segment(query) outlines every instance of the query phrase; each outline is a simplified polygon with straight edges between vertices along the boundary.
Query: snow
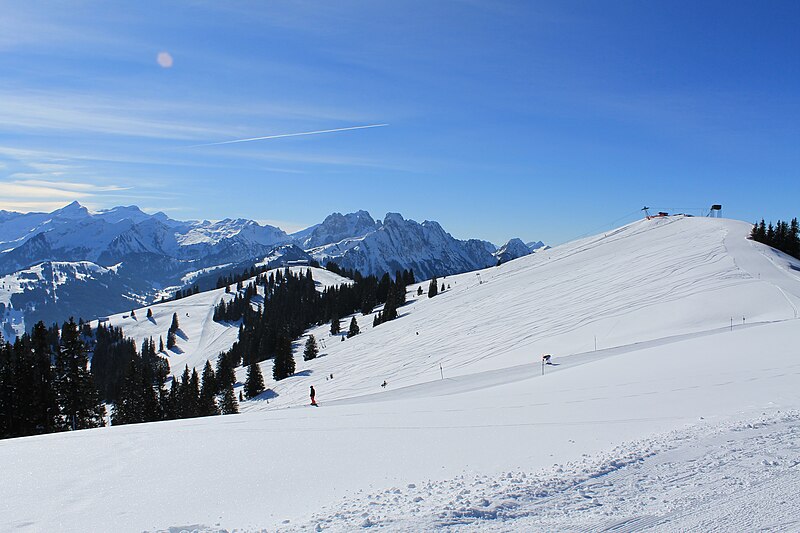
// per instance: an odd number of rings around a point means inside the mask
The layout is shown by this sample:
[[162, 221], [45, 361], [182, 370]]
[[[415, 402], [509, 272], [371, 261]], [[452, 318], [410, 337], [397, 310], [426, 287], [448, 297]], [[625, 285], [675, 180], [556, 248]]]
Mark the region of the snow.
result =
[[[133, 314], [129, 311], [106, 317], [104, 324], [123, 328], [125, 336], [133, 338], [140, 348], [145, 339], [153, 338], [158, 347], [159, 336], [166, 343], [167, 333], [172, 321], [173, 314], [177, 314], [180, 329], [177, 334], [176, 347], [162, 353], [169, 361], [172, 373], [180, 375], [185, 365], [201, 370], [208, 359], [215, 363], [218, 353], [229, 350], [238, 335], [238, 323], [218, 323], [213, 320], [214, 308], [223, 298], [234, 299], [235, 284], [230, 294], [226, 294], [224, 288], [203, 292], [184, 298], [135, 309]], [[351, 281], [327, 270], [310, 267], [289, 267], [293, 273], [310, 271], [319, 291], [328, 286], [352, 283]], [[148, 309], [152, 311], [152, 318], [147, 317]], [[91, 322], [92, 327], [97, 327], [97, 320]], [[263, 296], [263, 289], [258, 292]], [[275, 271], [269, 270], [266, 275]], [[252, 283], [252, 279], [244, 283]]]
[[54, 261], [47, 264], [52, 268], [55, 275], [52, 279], [45, 279], [44, 269], [46, 264], [39, 264], [14, 273], [0, 276], [0, 303], [9, 304], [11, 298], [14, 294], [23, 292], [27, 288], [31, 288], [44, 281], [54, 288], [65, 283], [67, 275], [78, 280], [86, 279], [97, 273], [104, 273], [117, 269], [119, 265], [106, 268], [87, 261], [67, 262], [58, 262]]
[[[261, 364], [271, 399], [242, 402], [240, 415], [155, 423], [0, 441], [0, 463], [9, 482], [0, 485], [0, 524], [17, 531], [147, 531], [190, 530], [351, 531], [372, 526], [391, 531], [469, 531], [792, 530], [800, 529], [800, 438], [800, 406], [797, 311], [800, 301], [800, 262], [746, 239], [750, 224], [731, 220], [672, 217], [636, 222], [613, 231], [543, 251], [489, 269], [440, 279], [449, 288], [435, 298], [417, 297], [414, 285], [399, 319], [371, 328], [372, 318], [357, 315], [362, 333], [343, 342], [327, 333], [328, 325], [308, 330], [326, 344], [317, 360], [302, 362], [302, 339], [296, 343], [297, 375], [277, 383], [271, 380], [271, 361]], [[186, 334], [170, 364], [216, 358], [211, 349], [230, 341], [204, 315], [222, 290], [152, 307], [158, 326], [147, 326], [144, 309], [136, 312], [137, 320], [111, 317], [129, 335], [165, 334], [174, 309]], [[308, 385], [314, 385], [320, 408], [308, 407]], [[553, 353], [553, 365], [540, 365], [543, 353]]]

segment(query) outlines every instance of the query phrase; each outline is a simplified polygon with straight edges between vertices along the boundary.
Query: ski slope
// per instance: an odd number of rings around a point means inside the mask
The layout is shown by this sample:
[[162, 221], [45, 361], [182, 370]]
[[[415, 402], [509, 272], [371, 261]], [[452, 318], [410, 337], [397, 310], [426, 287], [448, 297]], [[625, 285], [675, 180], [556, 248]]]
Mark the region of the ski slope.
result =
[[[302, 339], [296, 343], [297, 375], [277, 383], [271, 382], [271, 361], [261, 363], [269, 393], [241, 404], [241, 415], [154, 423], [0, 441], [0, 460], [7, 482], [0, 485], [0, 525], [13, 531], [232, 531], [350, 531], [375, 527], [392, 531], [617, 531], [800, 530], [800, 386], [800, 321], [800, 262], [746, 239], [751, 225], [733, 220], [671, 217], [639, 222], [487, 269], [438, 280], [451, 288], [434, 298], [418, 297], [413, 286], [397, 320], [372, 328], [372, 317], [357, 315], [362, 334], [345, 341], [329, 336], [327, 325], [308, 331], [326, 343], [318, 360], [301, 361]], [[195, 365], [217, 355], [188, 344], [195, 337], [212, 339], [214, 325], [200, 320], [202, 294], [169, 304], [192, 305], [186, 324], [188, 341], [178, 341]], [[153, 305], [154, 317], [166, 327], [173, 311]], [[315, 385], [320, 408], [308, 407], [308, 385]], [[552, 353], [554, 365], [540, 365], [541, 354]]]

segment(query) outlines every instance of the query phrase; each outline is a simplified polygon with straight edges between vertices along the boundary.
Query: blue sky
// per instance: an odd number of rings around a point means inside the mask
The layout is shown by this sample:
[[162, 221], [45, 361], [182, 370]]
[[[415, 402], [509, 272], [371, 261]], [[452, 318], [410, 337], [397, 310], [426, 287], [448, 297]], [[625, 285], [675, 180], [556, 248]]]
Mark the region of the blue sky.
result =
[[[436, 219], [457, 238], [477, 237], [500, 243], [513, 236], [555, 244], [636, 218], [642, 205], [680, 211], [723, 203], [725, 216], [749, 220], [800, 216], [800, 2], [557, 2], [451, 1], [77, 2], [5, 2], [0, 30], [0, 210], [50, 210], [76, 199], [93, 209], [132, 204], [178, 218], [248, 217], [293, 231], [322, 220], [328, 213], [368, 209], [376, 219], [391, 211], [416, 220]], [[195, 145], [246, 138], [386, 123], [385, 127], [201, 147]]]

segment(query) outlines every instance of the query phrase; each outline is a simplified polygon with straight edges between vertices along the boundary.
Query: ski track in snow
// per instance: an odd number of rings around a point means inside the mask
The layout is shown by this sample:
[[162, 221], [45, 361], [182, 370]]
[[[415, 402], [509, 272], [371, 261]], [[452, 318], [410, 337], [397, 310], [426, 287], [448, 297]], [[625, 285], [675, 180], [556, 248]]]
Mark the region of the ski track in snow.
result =
[[[375, 528], [388, 531], [499, 532], [526, 531], [604, 532], [663, 531], [800, 531], [800, 412], [777, 412], [751, 420], [712, 425], [702, 424], [628, 443], [606, 452], [536, 472], [516, 470], [493, 475], [463, 474], [444, 482], [425, 480], [376, 492], [365, 492], [324, 508], [293, 524], [287, 523], [276, 529], [282, 532], [328, 531], [334, 533]], [[197, 525], [169, 527], [158, 532], [219, 532], [220, 528]]]

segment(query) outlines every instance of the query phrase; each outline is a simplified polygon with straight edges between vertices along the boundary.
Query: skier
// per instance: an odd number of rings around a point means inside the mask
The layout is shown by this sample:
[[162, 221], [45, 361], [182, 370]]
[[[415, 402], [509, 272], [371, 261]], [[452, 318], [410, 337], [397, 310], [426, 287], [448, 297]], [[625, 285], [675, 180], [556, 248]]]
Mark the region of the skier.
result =
[[384, 380], [381, 386], [381, 387], [385, 388], [387, 386], [387, 382]]
[[551, 361], [551, 354], [544, 354], [542, 358], [544, 364], [552, 364]]
[[313, 386], [310, 386], [310, 395], [311, 405], [313, 406], [317, 406], [317, 404], [315, 400], [315, 390]]

